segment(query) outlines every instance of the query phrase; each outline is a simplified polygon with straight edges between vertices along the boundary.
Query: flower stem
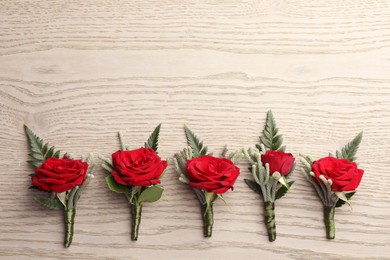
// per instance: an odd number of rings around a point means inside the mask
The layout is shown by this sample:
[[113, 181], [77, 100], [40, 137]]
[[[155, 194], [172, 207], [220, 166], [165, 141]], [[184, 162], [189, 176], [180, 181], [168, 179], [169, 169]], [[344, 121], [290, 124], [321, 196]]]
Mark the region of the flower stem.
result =
[[204, 230], [204, 237], [211, 237], [212, 235], [213, 221], [214, 223], [213, 216], [213, 205], [211, 202], [210, 204], [206, 203], [201, 206], [202, 207], [202, 211]]
[[264, 210], [265, 222], [267, 229], [269, 240], [271, 242], [276, 240], [276, 230], [275, 217], [275, 213], [274, 208], [275, 210], [274, 202], [273, 202], [268, 201], [264, 202]]
[[142, 209], [142, 205], [137, 203], [135, 204], [130, 204], [131, 212], [131, 240], [133, 241], [137, 241], [138, 237], [138, 233], [141, 220]]
[[333, 207], [326, 207], [325, 205], [324, 210], [324, 220], [326, 228], [326, 234], [328, 239], [334, 239], [335, 237], [335, 227], [334, 218], [335, 208]]
[[64, 212], [65, 231], [65, 234], [64, 245], [66, 248], [70, 246], [72, 242], [73, 234], [74, 219], [75, 217], [76, 212], [75, 209], [66, 209]]

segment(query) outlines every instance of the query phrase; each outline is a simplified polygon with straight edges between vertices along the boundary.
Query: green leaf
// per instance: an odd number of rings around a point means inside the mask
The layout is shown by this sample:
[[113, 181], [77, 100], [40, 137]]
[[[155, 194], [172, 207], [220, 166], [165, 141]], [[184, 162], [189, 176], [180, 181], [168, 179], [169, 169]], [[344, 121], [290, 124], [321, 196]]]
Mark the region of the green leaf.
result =
[[287, 184], [287, 180], [286, 177], [282, 176], [279, 178], [278, 177], [278, 182], [288, 190], [289, 190], [290, 187], [288, 183]]
[[259, 194], [262, 194], [261, 191], [260, 185], [254, 181], [249, 179], [244, 179], [245, 183], [255, 192]]
[[258, 150], [260, 152], [264, 152], [266, 151], [262, 151], [261, 145], [257, 144], [255, 146]]
[[193, 190], [201, 204], [203, 205], [206, 204], [205, 192], [202, 190], [195, 188], [193, 188]]
[[58, 149], [53, 155], [54, 158], [60, 158], [60, 152]]
[[[277, 191], [275, 198], [275, 200], [282, 198], [289, 190], [288, 188], [282, 185]], [[292, 180], [287, 183], [289, 187], [290, 188], [293, 184], [296, 181]]]
[[68, 192], [68, 198], [67, 209], [73, 209], [77, 203], [77, 201], [79, 197], [79, 195], [75, 202], [75, 196], [76, 192], [81, 188], [78, 186], [76, 186]]
[[65, 206], [66, 206], [66, 192], [61, 192], [63, 193], [56, 193], [56, 195], [59, 201]]
[[59, 210], [64, 209], [64, 205], [61, 203], [57, 197], [51, 198], [42, 197], [38, 197], [34, 199], [42, 205], [50, 209], [52, 209]]
[[133, 199], [137, 197], [135, 195], [141, 191], [143, 187], [141, 186], [133, 186], [131, 189], [131, 195], [129, 199], [129, 202], [133, 204], [134, 204], [133, 201], [134, 203]]
[[336, 150], [336, 154], [337, 158], [341, 159], [342, 158], [346, 159], [352, 162], [356, 160], [355, 154], [356, 156], [356, 154], [362, 139], [363, 133], [364, 132], [360, 132], [354, 139], [345, 146], [342, 148], [341, 152], [337, 151]]
[[260, 137], [260, 142], [266, 147], [271, 150], [278, 150], [281, 146], [283, 141], [282, 136], [278, 134], [278, 128], [276, 128], [276, 124], [271, 110], [270, 109], [267, 113], [266, 123], [263, 132], [263, 136]]
[[42, 165], [43, 162], [42, 161], [28, 160], [27, 163], [28, 163], [34, 167], [37, 168], [41, 165]]
[[152, 148], [156, 153], [158, 149], [158, 139], [161, 126], [161, 122], [154, 130], [153, 132], [145, 143], [145, 148]]
[[108, 186], [111, 191], [119, 193], [126, 193], [131, 194], [131, 189], [128, 187], [124, 185], [118, 184], [111, 175], [110, 175], [105, 178], [105, 179]]
[[340, 207], [345, 204], [345, 203], [350, 200], [355, 193], [355, 190], [354, 192], [346, 193], [345, 192], [345, 196], [347, 200], [347, 201], [343, 200], [344, 199], [339, 199], [336, 204], [335, 207]]
[[193, 132], [185, 125], [184, 128], [187, 141], [188, 144], [191, 148], [193, 152], [193, 156], [196, 157], [202, 156], [207, 154], [207, 146], [204, 146], [203, 144]]
[[154, 202], [160, 199], [163, 193], [163, 189], [161, 186], [153, 185], [155, 186], [151, 186], [144, 190], [140, 195], [138, 199], [138, 203], [149, 202]]
[[205, 190], [205, 200], [207, 204], [211, 205], [218, 197], [218, 195], [216, 193], [212, 192], [206, 192]]
[[49, 148], [49, 147], [48, 143], [44, 144], [43, 139], [42, 139], [33, 133], [31, 129], [30, 129], [25, 125], [24, 124], [24, 129], [28, 140], [30, 151], [29, 155], [31, 159], [27, 161], [29, 164], [36, 168], [43, 164], [44, 161], [51, 157], [59, 158], [60, 152], [61, 151], [55, 151], [55, 150], [54, 146]]

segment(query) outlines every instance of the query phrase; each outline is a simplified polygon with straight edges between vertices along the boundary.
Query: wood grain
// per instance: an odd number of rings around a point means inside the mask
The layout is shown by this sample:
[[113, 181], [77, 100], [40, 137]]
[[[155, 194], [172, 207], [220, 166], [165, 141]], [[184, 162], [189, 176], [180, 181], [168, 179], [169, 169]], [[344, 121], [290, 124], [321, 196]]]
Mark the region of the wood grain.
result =
[[[8, 259], [230, 259], [390, 259], [390, 194], [388, 182], [390, 130], [390, 7], [389, 1], [292, 1], [288, 0], [268, 1], [176, 1], [172, 0], [156, 1], [22, 1], [1, 1], [0, 16], [0, 172], [0, 258]], [[104, 184], [105, 173], [98, 167], [95, 177], [81, 199], [78, 208], [73, 246], [67, 250], [62, 247], [63, 226], [61, 212], [46, 210], [35, 203], [34, 198], [39, 192], [28, 190], [30, 169], [27, 165], [27, 145], [22, 126], [26, 124], [52, 144], [77, 156], [91, 152], [107, 155], [118, 149], [117, 131], [122, 130], [133, 147], [140, 146], [159, 122], [163, 123], [160, 140], [160, 155], [169, 159], [186, 144], [182, 126], [186, 122], [217, 155], [225, 143], [232, 149], [251, 146], [256, 143], [268, 109], [272, 109], [289, 150], [295, 155], [302, 153], [318, 158], [338, 149], [363, 129], [364, 135], [358, 161], [366, 173], [353, 200], [353, 211], [345, 207], [336, 210], [336, 240], [326, 241], [322, 215], [322, 206], [313, 189], [302, 177], [298, 166], [293, 175], [297, 181], [292, 192], [276, 204], [277, 241], [268, 243], [262, 216], [263, 212], [261, 199], [244, 184], [243, 179], [250, 176], [246, 161], [239, 164], [242, 171], [233, 191], [226, 194], [229, 205], [215, 204], [215, 221], [213, 238], [203, 239], [200, 210], [197, 200], [189, 189], [178, 181], [171, 162], [163, 181], [168, 201], [144, 205], [139, 241], [130, 242], [130, 213], [124, 198], [109, 191]]]

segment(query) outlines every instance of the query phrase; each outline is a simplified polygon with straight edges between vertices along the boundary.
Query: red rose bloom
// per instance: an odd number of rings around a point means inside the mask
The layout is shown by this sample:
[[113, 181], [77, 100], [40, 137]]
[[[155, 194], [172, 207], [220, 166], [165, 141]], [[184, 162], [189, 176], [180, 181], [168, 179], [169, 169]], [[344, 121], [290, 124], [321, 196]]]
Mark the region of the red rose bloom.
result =
[[38, 188], [46, 191], [50, 191], [59, 193], [64, 192], [70, 190], [76, 186], [80, 185], [84, 182], [86, 175], [88, 167], [87, 163], [80, 160], [74, 160], [67, 158], [49, 158], [40, 166], [36, 170], [35, 175], [32, 176], [32, 185]]
[[192, 159], [187, 162], [186, 169], [190, 181], [189, 185], [194, 188], [202, 189], [208, 192], [213, 192], [219, 194], [225, 193], [229, 188], [233, 189], [233, 185], [235, 182], [240, 172], [239, 168], [234, 165], [232, 161], [224, 158], [218, 158], [206, 155], [205, 156], [197, 157]]
[[136, 150], [126, 151], [118, 151], [112, 154], [112, 161], [114, 169], [112, 172], [112, 176], [117, 183], [128, 186], [148, 186], [161, 183], [159, 178], [166, 168], [167, 166], [167, 162], [162, 160], [153, 149], [149, 148], [141, 148]]
[[346, 159], [340, 159], [332, 157], [325, 157], [321, 159], [314, 162], [312, 166], [312, 170], [317, 178], [319, 179], [319, 176], [322, 175], [327, 179], [331, 179], [333, 183], [331, 187], [333, 191], [343, 192], [344, 191], [354, 191], [359, 185], [362, 178], [364, 172], [362, 169], [358, 169], [356, 163], [350, 161]]
[[282, 176], [289, 174], [294, 164], [295, 159], [291, 153], [287, 153], [280, 151], [276, 151], [270, 150], [263, 154], [261, 156], [261, 160], [264, 166], [267, 162], [269, 164], [270, 172], [271, 176], [274, 172], [278, 171]]

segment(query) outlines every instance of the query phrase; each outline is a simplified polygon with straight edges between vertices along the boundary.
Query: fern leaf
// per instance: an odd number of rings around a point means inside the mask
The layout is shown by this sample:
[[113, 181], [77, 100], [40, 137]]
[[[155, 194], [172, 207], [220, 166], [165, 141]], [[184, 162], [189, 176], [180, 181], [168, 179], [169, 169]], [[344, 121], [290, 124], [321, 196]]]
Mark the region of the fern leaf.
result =
[[184, 128], [187, 141], [188, 145], [191, 147], [193, 154], [194, 157], [197, 157], [202, 156], [207, 154], [207, 146], [204, 146], [202, 141], [200, 141], [196, 135], [185, 125]]
[[341, 152], [336, 151], [336, 154], [339, 159], [340, 157], [348, 160], [352, 162], [356, 160], [355, 154], [356, 156], [356, 154], [362, 139], [363, 133], [364, 132], [360, 132], [354, 139], [342, 148]]
[[158, 139], [161, 126], [161, 122], [154, 130], [153, 132], [145, 143], [145, 148], [152, 148], [156, 153], [158, 149]]
[[260, 138], [260, 142], [266, 147], [271, 150], [277, 150], [281, 147], [283, 140], [282, 136], [278, 134], [278, 129], [276, 126], [276, 124], [271, 110], [270, 109], [267, 113], [266, 123], [263, 131], [263, 135]]
[[25, 125], [24, 124], [24, 129], [28, 140], [30, 151], [29, 155], [31, 160], [27, 161], [28, 163], [37, 168], [38, 167], [43, 164], [43, 162], [47, 159], [51, 157], [55, 157], [59, 159], [60, 151], [55, 151], [55, 150], [54, 146], [49, 148], [48, 142], [44, 144], [43, 139], [42, 139], [36, 135]]

